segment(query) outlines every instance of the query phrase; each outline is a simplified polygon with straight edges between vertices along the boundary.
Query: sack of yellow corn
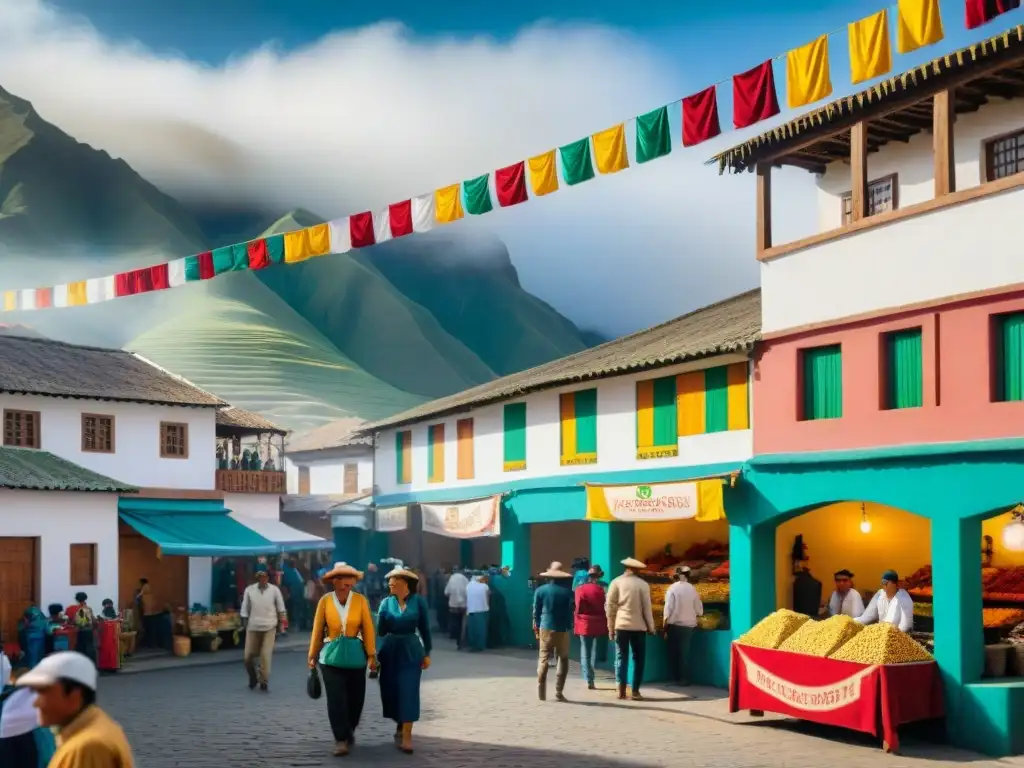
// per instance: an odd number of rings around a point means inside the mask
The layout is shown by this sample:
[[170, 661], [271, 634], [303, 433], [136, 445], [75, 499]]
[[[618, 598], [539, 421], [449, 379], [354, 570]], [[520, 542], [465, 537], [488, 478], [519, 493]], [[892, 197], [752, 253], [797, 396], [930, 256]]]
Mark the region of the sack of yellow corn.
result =
[[866, 627], [838, 649], [829, 658], [866, 664], [894, 664], [929, 661], [934, 659], [919, 643], [893, 625], [886, 623], [877, 623]]
[[737, 642], [750, 646], [771, 649], [776, 649], [805, 623], [809, 620], [808, 616], [784, 608], [771, 614], [753, 627], [750, 631], [739, 637]]
[[779, 646], [780, 650], [806, 654], [821, 657], [828, 657], [864, 628], [847, 615], [837, 615], [822, 621], [807, 621]]

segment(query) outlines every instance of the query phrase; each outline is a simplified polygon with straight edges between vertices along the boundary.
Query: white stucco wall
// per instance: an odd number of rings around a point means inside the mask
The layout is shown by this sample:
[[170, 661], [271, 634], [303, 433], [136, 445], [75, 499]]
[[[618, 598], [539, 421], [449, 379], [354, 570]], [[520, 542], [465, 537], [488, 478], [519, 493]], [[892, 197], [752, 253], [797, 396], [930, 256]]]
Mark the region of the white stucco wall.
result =
[[213, 574], [213, 557], [189, 557], [189, 568], [188, 601], [189, 607], [197, 603], [208, 608], [212, 605]]
[[[0, 394], [0, 408], [35, 411], [41, 413], [41, 437], [40, 448], [94, 471], [126, 483], [142, 487], [175, 488], [208, 490], [215, 487], [216, 454], [215, 409], [149, 405], [103, 401]], [[82, 452], [82, 413], [114, 416], [115, 453]], [[160, 458], [160, 421], [188, 424], [188, 458]]]
[[[49, 603], [72, 604], [75, 592], [84, 591], [89, 597], [89, 602], [98, 610], [103, 599], [110, 598], [117, 607], [119, 593], [118, 572], [118, 518], [116, 494], [0, 490], [0, 537], [26, 537], [39, 538], [37, 599], [43, 611]], [[97, 583], [93, 585], [70, 585], [70, 544], [97, 544]]]
[[281, 497], [275, 494], [256, 494], [232, 493], [224, 492], [224, 504], [227, 509], [250, 518], [276, 520], [280, 520], [280, 501]]
[[[527, 401], [527, 469], [516, 472], [504, 472], [503, 402], [441, 419], [430, 419], [398, 431], [412, 430], [413, 482], [400, 485], [396, 483], [395, 429], [380, 432], [376, 453], [376, 480], [379, 496], [450, 488], [465, 493], [475, 486], [516, 482], [533, 478], [673, 467], [685, 467], [747, 460], [752, 454], [752, 432], [746, 429], [678, 438], [679, 456], [654, 459], [638, 459], [636, 455], [636, 381], [745, 361], [742, 356], [724, 356], [697, 364], [668, 367], [635, 375], [623, 376], [539, 392], [511, 402]], [[590, 465], [562, 466], [560, 461], [561, 441], [558, 397], [562, 392], [598, 388], [597, 404], [598, 462]], [[474, 479], [457, 481], [457, 420], [468, 417], [474, 418]], [[443, 422], [445, 426], [445, 482], [427, 483], [428, 450], [427, 427]]]
[[286, 457], [287, 489], [289, 494], [299, 494], [299, 466], [305, 466], [310, 468], [310, 493], [314, 495], [339, 494], [344, 493], [344, 468], [346, 464], [358, 463], [358, 491], [371, 490], [374, 483], [374, 468], [373, 449], [368, 445], [319, 451], [290, 454]]
[[[1014, 190], [863, 231], [783, 255], [761, 265], [763, 332], [770, 333], [918, 302], [1024, 282], [1024, 263], [1010, 246], [1024, 198], [1024, 190]], [[981, 184], [983, 140], [1024, 127], [1024, 101], [1016, 100], [985, 105], [976, 113], [959, 115], [954, 128], [957, 190], [964, 190]], [[868, 155], [868, 179], [873, 180], [897, 172], [899, 209], [934, 198], [932, 134], [924, 131], [905, 143], [893, 142]], [[837, 228], [841, 221], [841, 195], [850, 190], [850, 165], [837, 161], [819, 179], [807, 173], [806, 184], [818, 184], [818, 209], [807, 214], [818, 218], [819, 233]], [[775, 206], [785, 206], [785, 200], [773, 200]]]

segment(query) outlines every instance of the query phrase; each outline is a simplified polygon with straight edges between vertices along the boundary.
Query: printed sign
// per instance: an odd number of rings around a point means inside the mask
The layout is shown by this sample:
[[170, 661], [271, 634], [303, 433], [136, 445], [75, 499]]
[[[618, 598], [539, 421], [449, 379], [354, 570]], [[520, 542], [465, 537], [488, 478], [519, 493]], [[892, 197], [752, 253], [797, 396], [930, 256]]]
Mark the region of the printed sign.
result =
[[496, 495], [482, 499], [452, 504], [421, 504], [423, 531], [449, 537], [464, 539], [495, 536], [500, 535], [500, 521], [501, 495]]
[[587, 491], [587, 519], [633, 522], [688, 519], [697, 516], [699, 508], [698, 483], [691, 482], [647, 485], [609, 486], [588, 486]]
[[401, 507], [379, 508], [376, 511], [375, 529], [380, 532], [394, 532], [403, 531], [408, 528], [408, 506], [399, 506]]
[[827, 712], [837, 710], [860, 701], [863, 680], [875, 672], [876, 667], [870, 666], [844, 679], [822, 686], [802, 686], [786, 680], [752, 661], [742, 650], [737, 649], [746, 669], [746, 680], [750, 685], [775, 699], [795, 708], [815, 712]]

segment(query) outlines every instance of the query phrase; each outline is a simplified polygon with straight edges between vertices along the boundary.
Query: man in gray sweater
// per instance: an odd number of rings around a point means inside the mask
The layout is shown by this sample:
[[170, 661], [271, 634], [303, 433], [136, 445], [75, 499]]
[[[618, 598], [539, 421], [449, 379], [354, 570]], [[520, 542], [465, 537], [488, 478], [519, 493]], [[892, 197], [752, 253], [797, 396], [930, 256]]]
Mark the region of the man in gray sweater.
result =
[[632, 654], [633, 666], [631, 699], [642, 700], [640, 688], [643, 679], [646, 651], [646, 635], [655, 635], [655, 625], [652, 609], [650, 587], [637, 573], [647, 568], [644, 563], [634, 558], [626, 558], [620, 562], [625, 568], [625, 572], [611, 582], [607, 594], [606, 607], [609, 635], [616, 645], [616, 678], [619, 699], [625, 699], [630, 656]]

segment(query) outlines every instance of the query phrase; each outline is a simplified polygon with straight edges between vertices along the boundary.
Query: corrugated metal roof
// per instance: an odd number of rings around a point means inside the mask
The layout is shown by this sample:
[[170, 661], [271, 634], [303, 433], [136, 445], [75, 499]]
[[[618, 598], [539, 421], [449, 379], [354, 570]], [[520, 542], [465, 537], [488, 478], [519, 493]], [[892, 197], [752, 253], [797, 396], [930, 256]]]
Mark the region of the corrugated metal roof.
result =
[[94, 472], [46, 451], [0, 446], [0, 487], [9, 489], [59, 491], [130, 493], [137, 492], [138, 488]]

